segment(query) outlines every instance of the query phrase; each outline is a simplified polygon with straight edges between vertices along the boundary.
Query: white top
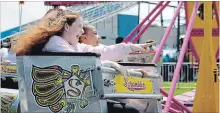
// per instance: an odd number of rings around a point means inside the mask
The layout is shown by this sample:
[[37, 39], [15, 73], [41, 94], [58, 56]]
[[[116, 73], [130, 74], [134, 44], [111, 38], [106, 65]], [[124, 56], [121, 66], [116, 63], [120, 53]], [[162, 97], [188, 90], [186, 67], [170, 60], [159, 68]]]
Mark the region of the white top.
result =
[[[102, 60], [102, 65], [103, 63], [105, 64], [107, 60], [113, 61], [117, 61], [121, 60], [132, 51], [130, 44], [121, 43], [119, 44], [107, 46], [101, 44], [98, 46], [94, 47], [89, 45], [83, 44], [78, 43], [77, 45], [73, 46], [71, 45], [65, 40], [61, 37], [59, 36], [52, 36], [49, 40], [48, 42], [43, 49], [43, 51], [56, 52], [90, 52], [102, 54], [101, 55], [100, 59]], [[119, 99], [121, 100], [116, 99], [116, 100], [121, 102], [126, 103], [128, 102], [127, 99]], [[112, 66], [108, 66], [106, 67], [110, 67]], [[120, 68], [117, 70], [121, 70]]]
[[2, 59], [3, 60], [9, 60], [11, 64], [17, 63], [16, 62], [16, 54], [14, 53], [9, 52], [9, 49], [7, 48], [1, 48], [0, 51], [0, 56]]
[[43, 49], [43, 51], [58, 52], [90, 52], [97, 53], [101, 54], [101, 60], [103, 60], [118, 61], [124, 59], [122, 58], [129, 54], [133, 50], [130, 48], [130, 44], [121, 43], [119, 44], [107, 46], [103, 45], [94, 47], [89, 45], [83, 44], [78, 43], [77, 45], [73, 46], [71, 45], [65, 40], [61, 37], [59, 36], [52, 36], [49, 40], [48, 42]]

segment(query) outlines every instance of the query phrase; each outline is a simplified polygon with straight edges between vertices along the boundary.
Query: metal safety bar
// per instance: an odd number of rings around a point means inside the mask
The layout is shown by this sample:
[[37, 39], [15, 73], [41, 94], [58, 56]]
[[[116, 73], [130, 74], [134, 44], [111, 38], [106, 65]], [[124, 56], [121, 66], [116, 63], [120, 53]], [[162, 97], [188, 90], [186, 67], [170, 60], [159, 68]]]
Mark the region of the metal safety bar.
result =
[[163, 96], [160, 94], [134, 94], [120, 93], [115, 93], [113, 94], [107, 94], [101, 95], [101, 98], [105, 99], [116, 98], [122, 98], [137, 99], [162, 99]]
[[[110, 73], [117, 74], [118, 72], [116, 69], [107, 67], [102, 67], [102, 72], [106, 73]], [[128, 69], [129, 76], [130, 75], [134, 77], [141, 77], [144, 75], [140, 72], [137, 72], [132, 69]], [[157, 78], [160, 76], [154, 75], [148, 75], [147, 78]]]

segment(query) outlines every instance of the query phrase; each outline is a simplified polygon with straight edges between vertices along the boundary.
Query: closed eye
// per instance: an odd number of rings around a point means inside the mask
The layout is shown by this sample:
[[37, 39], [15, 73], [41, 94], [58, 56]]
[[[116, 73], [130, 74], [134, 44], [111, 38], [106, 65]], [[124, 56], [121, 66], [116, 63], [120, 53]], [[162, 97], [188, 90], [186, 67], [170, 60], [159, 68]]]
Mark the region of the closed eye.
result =
[[97, 35], [97, 32], [93, 32], [93, 34]]
[[80, 24], [79, 27], [83, 28], [82, 27], [84, 26]]

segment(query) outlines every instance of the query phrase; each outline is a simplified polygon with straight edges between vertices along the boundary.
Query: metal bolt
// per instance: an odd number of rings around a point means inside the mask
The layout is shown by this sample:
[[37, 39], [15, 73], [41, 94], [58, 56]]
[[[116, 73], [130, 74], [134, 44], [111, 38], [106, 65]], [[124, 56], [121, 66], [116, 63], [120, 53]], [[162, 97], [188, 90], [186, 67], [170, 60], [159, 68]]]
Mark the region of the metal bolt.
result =
[[100, 95], [100, 98], [103, 98], [104, 96], [105, 95]]
[[97, 70], [100, 70], [102, 68], [99, 66], [98, 65]]

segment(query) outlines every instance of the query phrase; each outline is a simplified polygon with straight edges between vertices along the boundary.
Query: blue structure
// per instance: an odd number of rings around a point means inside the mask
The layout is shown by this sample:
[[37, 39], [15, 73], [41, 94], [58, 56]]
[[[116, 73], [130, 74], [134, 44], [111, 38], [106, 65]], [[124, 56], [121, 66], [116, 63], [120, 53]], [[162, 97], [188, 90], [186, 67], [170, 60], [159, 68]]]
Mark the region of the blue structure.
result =
[[[129, 35], [129, 34], [138, 24], [138, 16], [129, 15], [119, 14], [117, 15], [118, 19], [117, 21], [118, 25], [118, 36], [120, 36], [124, 38]], [[2, 40], [10, 36], [12, 36], [19, 32], [20, 32], [20, 28], [18, 25], [17, 27], [1, 32], [1, 40]], [[39, 20], [34, 21], [23, 25], [21, 26], [23, 32], [24, 30], [24, 28], [28, 25], [36, 23]], [[91, 9], [93, 8], [87, 10], [91, 12]], [[99, 8], [102, 9], [102, 8], [103, 7]]]
[[118, 36], [120, 36], [124, 38], [128, 36], [131, 32], [138, 24], [138, 16], [129, 15], [119, 14], [117, 15], [118, 19]]
[[88, 9], [83, 12], [81, 13], [83, 13], [83, 17], [84, 19], [88, 17], [91, 17], [92, 15], [92, 18], [95, 18], [105, 15], [106, 13], [115, 11], [121, 8], [121, 4], [117, 4], [115, 5], [107, 4], [109, 5], [102, 6], [98, 8], [97, 7], [93, 7]]
[[[92, 19], [87, 17], [89, 17], [96, 18], [104, 15], [108, 12], [112, 12], [116, 10], [120, 9], [121, 5], [121, 4], [112, 5], [110, 3], [109, 5], [98, 7], [100, 8], [92, 7], [88, 9], [83, 12], [83, 17], [86, 21], [86, 18], [90, 19]], [[1, 40], [2, 40], [8, 37], [15, 35], [15, 34], [20, 32], [20, 26], [17, 26], [17, 27], [1, 32]], [[22, 25], [21, 28], [22, 28], [21, 31], [24, 31], [24, 27], [28, 25], [36, 23], [38, 20]], [[107, 9], [107, 10], [104, 9], [108, 8]], [[104, 12], [102, 11], [103, 9], [104, 11]], [[103, 13], [100, 13], [101, 12]]]
[[[13, 35], [20, 32], [20, 26], [17, 26], [17, 27], [4, 31], [0, 33], [1, 34], [0, 37], [1, 35], [1, 40], [2, 40], [10, 36], [14, 36]], [[25, 31], [24, 30], [27, 25], [30, 25], [36, 23], [38, 20], [22, 25], [21, 27], [21, 31]]]

